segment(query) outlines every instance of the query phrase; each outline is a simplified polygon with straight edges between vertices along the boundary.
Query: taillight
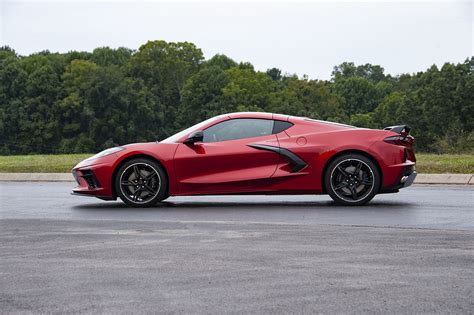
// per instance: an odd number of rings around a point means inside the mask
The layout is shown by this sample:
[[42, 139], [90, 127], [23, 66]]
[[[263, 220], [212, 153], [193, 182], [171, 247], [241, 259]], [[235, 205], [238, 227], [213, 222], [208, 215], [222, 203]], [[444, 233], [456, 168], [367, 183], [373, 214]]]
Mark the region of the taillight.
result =
[[414, 143], [414, 139], [412, 136], [408, 135], [404, 136], [400, 135], [398, 136], [391, 136], [384, 139], [384, 142], [396, 145], [407, 146], [409, 146], [413, 144]]

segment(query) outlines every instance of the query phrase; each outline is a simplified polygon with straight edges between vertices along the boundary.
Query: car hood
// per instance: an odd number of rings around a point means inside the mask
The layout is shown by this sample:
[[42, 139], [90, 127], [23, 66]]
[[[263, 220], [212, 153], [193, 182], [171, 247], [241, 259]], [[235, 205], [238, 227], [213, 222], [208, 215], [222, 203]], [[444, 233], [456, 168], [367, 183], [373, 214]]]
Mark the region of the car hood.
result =
[[81, 168], [101, 164], [108, 164], [112, 165], [117, 163], [118, 161], [133, 155], [148, 155], [159, 160], [163, 159], [167, 159], [174, 154], [175, 150], [179, 143], [170, 143], [148, 142], [142, 143], [133, 143], [119, 146], [125, 149], [112, 154], [97, 158], [89, 158], [82, 161], [77, 164], [73, 169]]

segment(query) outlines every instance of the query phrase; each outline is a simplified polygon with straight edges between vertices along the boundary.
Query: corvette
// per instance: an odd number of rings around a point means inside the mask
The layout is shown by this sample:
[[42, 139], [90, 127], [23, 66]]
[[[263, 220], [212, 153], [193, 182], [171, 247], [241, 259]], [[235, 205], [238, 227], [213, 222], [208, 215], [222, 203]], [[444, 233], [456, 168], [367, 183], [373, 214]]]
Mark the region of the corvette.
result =
[[367, 129], [306, 118], [270, 113], [231, 113], [211, 118], [182, 131], [160, 142], [136, 143], [107, 149], [77, 164], [72, 172], [78, 184], [73, 190], [74, 195], [91, 196], [106, 200], [114, 200], [118, 197], [130, 206], [139, 207], [151, 206], [171, 196], [223, 194], [328, 194], [336, 203], [344, 205], [364, 205], [378, 193], [393, 193], [412, 184], [416, 176], [415, 166], [416, 160], [413, 148], [414, 139], [410, 134], [410, 128], [404, 125], [388, 127], [383, 130]]

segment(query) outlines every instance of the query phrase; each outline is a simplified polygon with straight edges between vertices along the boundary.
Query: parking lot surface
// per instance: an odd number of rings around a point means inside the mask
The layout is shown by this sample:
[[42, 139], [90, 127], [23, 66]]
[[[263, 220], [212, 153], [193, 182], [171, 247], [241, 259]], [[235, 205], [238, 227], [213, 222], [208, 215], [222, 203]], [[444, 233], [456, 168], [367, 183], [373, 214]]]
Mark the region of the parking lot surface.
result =
[[396, 194], [378, 196], [367, 206], [354, 208], [338, 207], [326, 196], [216, 196], [171, 198], [151, 209], [130, 209], [119, 203], [69, 196], [70, 183], [4, 183], [0, 184], [0, 313], [23, 312], [167, 312], [190, 313], [256, 312], [261, 313], [288, 312], [308, 313], [319, 312], [353, 313], [368, 312], [411, 313], [471, 313], [473, 308], [474, 189], [466, 186], [415, 186]]

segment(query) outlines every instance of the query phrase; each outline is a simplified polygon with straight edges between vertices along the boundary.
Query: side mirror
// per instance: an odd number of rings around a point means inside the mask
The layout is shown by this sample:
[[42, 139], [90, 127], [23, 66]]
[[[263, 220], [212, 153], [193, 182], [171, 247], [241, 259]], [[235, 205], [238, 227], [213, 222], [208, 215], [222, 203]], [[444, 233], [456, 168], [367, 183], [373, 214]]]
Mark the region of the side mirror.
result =
[[199, 130], [197, 131], [195, 131], [190, 134], [187, 139], [184, 140], [184, 144], [191, 145], [192, 145], [197, 142], [202, 142], [203, 140], [203, 131]]

